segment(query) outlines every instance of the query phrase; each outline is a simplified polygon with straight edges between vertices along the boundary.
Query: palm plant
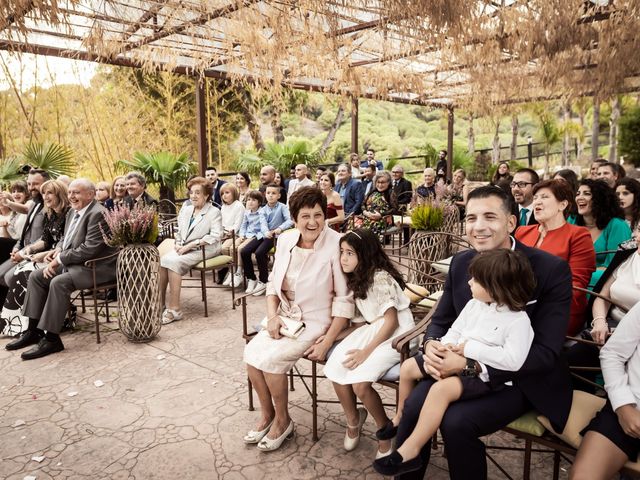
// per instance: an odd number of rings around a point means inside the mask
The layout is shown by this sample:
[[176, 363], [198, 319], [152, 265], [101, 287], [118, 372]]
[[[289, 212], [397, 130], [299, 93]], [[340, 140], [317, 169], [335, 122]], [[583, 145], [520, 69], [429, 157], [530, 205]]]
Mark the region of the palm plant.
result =
[[288, 172], [291, 167], [297, 164], [305, 164], [309, 167], [314, 167], [317, 163], [317, 155], [312, 151], [309, 143], [304, 140], [289, 140], [282, 143], [269, 142], [263, 152], [259, 153], [253, 151], [249, 151], [242, 154], [235, 164], [237, 169], [243, 171], [247, 171], [253, 175], [257, 175], [262, 167], [266, 165], [271, 165], [279, 172]]
[[0, 187], [6, 187], [9, 183], [22, 177], [22, 176], [19, 172], [21, 165], [19, 158], [15, 157], [8, 157], [0, 163]]
[[56, 178], [62, 175], [68, 175], [73, 176], [76, 168], [76, 164], [73, 160], [73, 151], [69, 148], [63, 145], [55, 143], [30, 143], [25, 149], [22, 154], [22, 162], [32, 167], [47, 171], [52, 178]]
[[161, 200], [166, 199], [175, 204], [175, 191], [184, 186], [188, 177], [195, 172], [195, 166], [189, 159], [188, 155], [184, 153], [177, 155], [167, 152], [148, 153], [140, 152], [136, 152], [132, 160], [120, 160], [115, 167], [122, 171], [131, 170], [135, 170], [141, 172], [145, 177], [148, 184], [157, 184], [159, 187], [159, 195]]

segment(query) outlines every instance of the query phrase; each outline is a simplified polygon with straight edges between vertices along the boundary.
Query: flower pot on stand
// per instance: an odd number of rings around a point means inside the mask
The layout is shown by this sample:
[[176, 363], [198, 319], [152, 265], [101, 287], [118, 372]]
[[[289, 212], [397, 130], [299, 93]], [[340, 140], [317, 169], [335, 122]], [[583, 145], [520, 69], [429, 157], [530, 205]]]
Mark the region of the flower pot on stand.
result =
[[119, 324], [121, 332], [132, 342], [146, 342], [151, 340], [157, 335], [161, 328], [161, 311], [159, 303], [159, 275], [160, 259], [158, 250], [153, 244], [131, 244], [123, 247], [118, 256], [117, 263], [118, 302], [120, 311]]

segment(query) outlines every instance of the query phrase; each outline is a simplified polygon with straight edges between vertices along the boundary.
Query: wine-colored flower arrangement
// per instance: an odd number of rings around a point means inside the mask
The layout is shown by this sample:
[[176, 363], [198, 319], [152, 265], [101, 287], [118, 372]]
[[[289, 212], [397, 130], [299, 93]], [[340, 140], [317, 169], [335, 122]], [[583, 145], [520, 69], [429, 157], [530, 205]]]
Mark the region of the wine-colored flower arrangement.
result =
[[101, 225], [101, 230], [104, 240], [109, 246], [116, 247], [123, 247], [131, 244], [150, 243], [154, 243], [158, 235], [158, 218], [155, 206], [143, 206], [135, 205], [132, 210], [126, 205], [116, 205], [112, 210], [103, 212], [107, 227], [106, 232]]

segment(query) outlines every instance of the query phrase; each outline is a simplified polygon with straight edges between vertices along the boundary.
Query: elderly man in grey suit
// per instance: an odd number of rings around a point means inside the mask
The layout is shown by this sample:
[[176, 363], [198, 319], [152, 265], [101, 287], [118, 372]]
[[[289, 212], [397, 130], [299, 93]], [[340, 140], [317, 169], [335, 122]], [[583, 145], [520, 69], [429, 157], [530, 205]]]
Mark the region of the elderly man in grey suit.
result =
[[39, 240], [42, 234], [44, 226], [43, 201], [40, 191], [41, 186], [49, 179], [48, 173], [43, 170], [32, 169], [29, 173], [27, 179], [27, 187], [33, 202], [27, 211], [23, 210], [27, 206], [9, 200], [4, 194], [2, 197], [4, 203], [12, 209], [20, 213], [27, 213], [27, 218], [20, 238], [16, 243], [13, 248], [8, 259], [1, 259], [0, 270], [0, 307], [1, 309], [8, 291], [7, 285], [14, 273], [15, 267], [24, 259], [21, 254], [24, 248]]
[[[102, 236], [100, 225], [104, 228], [103, 207], [94, 200], [95, 186], [87, 179], [77, 179], [70, 184], [68, 192], [71, 209], [68, 213], [64, 235], [57, 247], [45, 260], [49, 262], [45, 268], [36, 271], [30, 276], [24, 306], [23, 314], [29, 318], [29, 326], [19, 339], [6, 345], [5, 349], [14, 350], [37, 344], [37, 346], [21, 354], [22, 359], [27, 360], [41, 357], [63, 350], [64, 346], [59, 336], [70, 302], [71, 293], [76, 290], [89, 288], [93, 286], [92, 270], [84, 265], [87, 260], [107, 256], [115, 251], [106, 245]], [[98, 283], [106, 283], [115, 279], [115, 256], [98, 265], [96, 273]]]

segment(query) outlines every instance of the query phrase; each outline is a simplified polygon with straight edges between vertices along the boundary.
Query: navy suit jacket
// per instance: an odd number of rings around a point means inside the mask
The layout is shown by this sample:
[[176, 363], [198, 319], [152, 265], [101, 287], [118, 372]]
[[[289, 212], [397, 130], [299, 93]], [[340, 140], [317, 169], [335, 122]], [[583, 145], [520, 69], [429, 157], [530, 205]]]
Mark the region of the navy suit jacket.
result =
[[[343, 203], [345, 216], [351, 213], [356, 214], [360, 214], [362, 210], [362, 205], [364, 198], [364, 191], [362, 182], [352, 178], [346, 183], [343, 199]], [[339, 190], [342, 185], [339, 181], [333, 189], [340, 194]]]
[[218, 178], [217, 182], [216, 186], [215, 186], [212, 198], [213, 205], [220, 209], [222, 205], [221, 197], [220, 194], [220, 190], [221, 186], [228, 182], [225, 181]]
[[[534, 271], [537, 284], [526, 310], [531, 320], [531, 324], [534, 331], [534, 339], [525, 363], [518, 372], [504, 371], [487, 366], [491, 384], [496, 386], [512, 380], [515, 387], [519, 388], [535, 409], [549, 418], [556, 431], [563, 431], [570, 410], [572, 401], [572, 390], [568, 367], [561, 353], [568, 326], [572, 291], [572, 279], [570, 269], [567, 262], [542, 250], [528, 247], [516, 241], [516, 249], [527, 256]], [[468, 269], [470, 261], [477, 253], [473, 249], [458, 254], [453, 258], [446, 281], [443, 295], [426, 331], [426, 336], [438, 338], [444, 336], [463, 308], [471, 298]]]

